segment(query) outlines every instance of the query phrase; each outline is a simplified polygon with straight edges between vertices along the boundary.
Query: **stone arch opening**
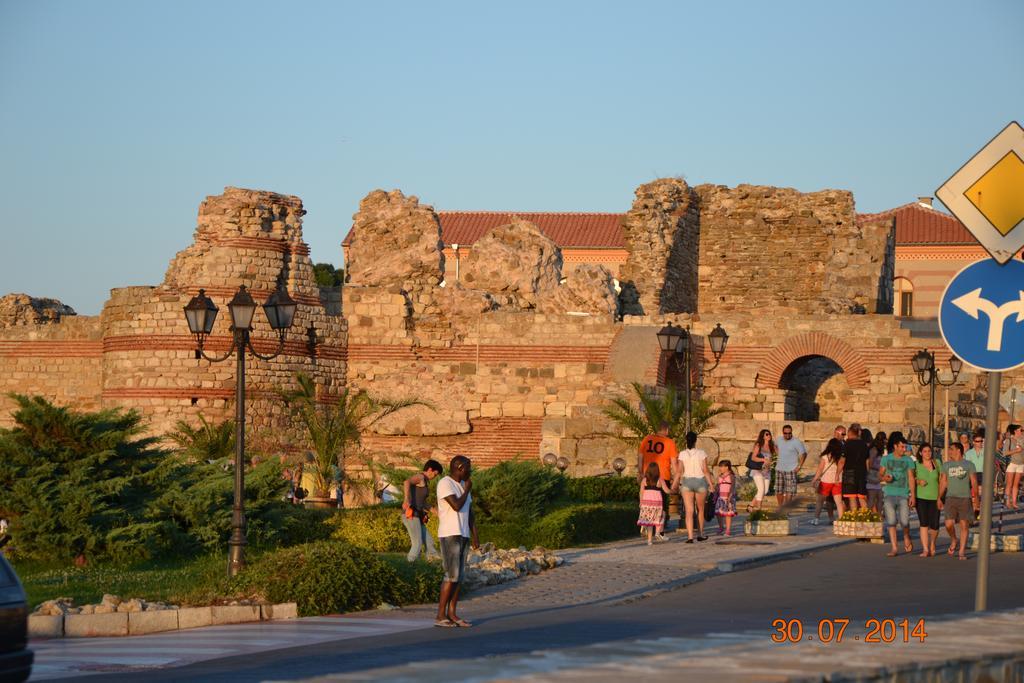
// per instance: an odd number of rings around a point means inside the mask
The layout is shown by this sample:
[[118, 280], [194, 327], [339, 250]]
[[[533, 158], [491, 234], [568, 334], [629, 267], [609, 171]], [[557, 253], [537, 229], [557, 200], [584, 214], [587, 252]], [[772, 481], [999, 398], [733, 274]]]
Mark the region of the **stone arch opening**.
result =
[[782, 372], [778, 387], [785, 391], [785, 419], [796, 421], [838, 421], [848, 408], [852, 396], [852, 392], [842, 367], [832, 359], [822, 355], [806, 355], [795, 360]]
[[808, 356], [823, 356], [832, 360], [842, 368], [849, 386], [853, 388], [862, 388], [867, 386], [868, 376], [863, 357], [860, 352], [845, 342], [828, 334], [819, 332], [810, 332], [789, 338], [770, 351], [762, 362], [757, 375], [757, 385], [766, 388], [779, 388], [782, 375], [795, 361]]

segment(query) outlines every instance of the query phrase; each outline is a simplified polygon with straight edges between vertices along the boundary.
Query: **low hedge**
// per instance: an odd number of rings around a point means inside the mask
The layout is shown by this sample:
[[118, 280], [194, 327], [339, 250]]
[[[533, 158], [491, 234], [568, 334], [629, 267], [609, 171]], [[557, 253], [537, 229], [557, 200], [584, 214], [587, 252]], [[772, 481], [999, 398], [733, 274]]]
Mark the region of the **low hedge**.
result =
[[[409, 538], [402, 521], [402, 510], [399, 504], [385, 504], [368, 507], [347, 509], [336, 511], [326, 520], [331, 538], [376, 552], [406, 552], [409, 548]], [[437, 521], [435, 516], [428, 521], [428, 529], [433, 536], [437, 538]]]
[[597, 543], [627, 537], [636, 533], [638, 508], [636, 503], [590, 503], [568, 506], [556, 510], [541, 518], [531, 529], [535, 539], [535, 544], [550, 548], [561, 548], [583, 544]]
[[481, 542], [491, 542], [500, 547], [542, 546], [553, 550], [577, 545], [603, 542], [628, 537], [636, 533], [637, 503], [605, 503], [568, 504], [553, 510], [532, 524], [510, 523], [480, 526]]
[[400, 568], [396, 561], [383, 558], [368, 550], [344, 542], [320, 541], [269, 552], [259, 557], [241, 574], [227, 584], [229, 594], [262, 599], [273, 603], [296, 602], [301, 616], [337, 613], [375, 608], [383, 602], [395, 604], [409, 604], [432, 601], [438, 595], [431, 585], [440, 586], [441, 570], [437, 565], [419, 562]]
[[638, 500], [639, 490], [636, 480], [632, 477], [625, 477], [593, 476], [589, 477], [567, 478], [565, 490], [565, 498], [571, 501], [585, 503], [626, 502], [633, 502]]
[[474, 474], [472, 494], [478, 520], [502, 524], [535, 521], [545, 514], [556, 500], [562, 498], [567, 479], [561, 472], [532, 461], [513, 461], [504, 462]]
[[[635, 533], [637, 506], [636, 502], [614, 502], [610, 503], [563, 503], [533, 522], [525, 521], [496, 522], [484, 519], [477, 522], [481, 542], [493, 542], [497, 547], [542, 546], [553, 549], [569, 547], [573, 545], [595, 543], [627, 537]], [[409, 547], [408, 535], [401, 520], [401, 508], [396, 505], [379, 505], [365, 508], [356, 508], [333, 512], [323, 524], [330, 529], [331, 539], [377, 553], [406, 553]], [[427, 524], [432, 537], [437, 538], [437, 521], [435, 516]]]

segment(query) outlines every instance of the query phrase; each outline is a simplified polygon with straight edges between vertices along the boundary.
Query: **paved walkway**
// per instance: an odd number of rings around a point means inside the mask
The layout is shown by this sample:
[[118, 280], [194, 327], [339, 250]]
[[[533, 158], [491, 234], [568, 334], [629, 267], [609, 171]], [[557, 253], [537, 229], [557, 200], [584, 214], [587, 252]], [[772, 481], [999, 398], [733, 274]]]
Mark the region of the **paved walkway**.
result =
[[637, 680], [667, 682], [717, 680], [745, 683], [897, 680], [906, 683], [917, 681], [1019, 681], [1024, 673], [1024, 631], [1020, 630], [1024, 609], [978, 616], [927, 621], [924, 641], [912, 637], [905, 643], [899, 634], [894, 642], [865, 642], [866, 632], [862, 625], [850, 624], [840, 644], [817, 641], [817, 630], [805, 633], [802, 643], [773, 644], [765, 631], [711, 634], [700, 638], [667, 638], [599, 643], [583, 647], [534, 651], [526, 655], [435, 661], [306, 679], [306, 683], [325, 683], [329, 681], [388, 681], [394, 683], [451, 683], [455, 681], [555, 681], [592, 683]]
[[33, 641], [31, 646], [36, 656], [31, 681], [94, 674], [127, 672], [176, 666], [226, 657], [346, 639], [395, 633], [429, 627], [422, 618], [341, 617], [318, 617], [201, 628], [141, 636], [113, 638], [71, 638]]
[[[802, 513], [797, 535], [785, 537], [746, 537], [741, 534], [730, 538], [714, 535], [706, 542], [685, 544], [685, 534], [669, 533], [669, 542], [648, 546], [639, 537], [590, 548], [560, 551], [567, 564], [543, 574], [476, 591], [462, 601], [459, 612], [470, 618], [533, 613], [570, 606], [614, 604], [635, 600], [693, 583], [727, 571], [793, 558], [856, 541], [834, 537], [830, 526], [810, 526], [810, 516]], [[422, 604], [397, 611], [366, 612], [351, 616], [306, 618], [296, 620], [213, 627], [134, 637], [32, 641], [37, 656], [33, 680], [114, 672], [127, 672], [176, 666], [254, 652], [262, 652], [330, 641], [431, 628], [435, 606]], [[721, 644], [715, 639], [708, 646]]]

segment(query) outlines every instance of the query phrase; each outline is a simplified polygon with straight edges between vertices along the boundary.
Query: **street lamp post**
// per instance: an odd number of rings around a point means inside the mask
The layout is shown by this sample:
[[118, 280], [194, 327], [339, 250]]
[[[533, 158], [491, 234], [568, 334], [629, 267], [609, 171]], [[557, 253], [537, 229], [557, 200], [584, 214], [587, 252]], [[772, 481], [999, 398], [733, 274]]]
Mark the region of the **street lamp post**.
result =
[[253, 348], [250, 337], [253, 318], [257, 305], [243, 284], [228, 304], [232, 322], [233, 342], [225, 355], [214, 357], [207, 355], [203, 347], [214, 326], [218, 309], [202, 290], [183, 308], [190, 331], [196, 338], [196, 358], [204, 358], [211, 362], [222, 362], [236, 354], [236, 387], [234, 487], [234, 499], [232, 517], [232, 531], [229, 541], [228, 575], [234, 577], [245, 566], [246, 526], [244, 511], [245, 413], [245, 363], [246, 349], [259, 359], [270, 360], [280, 355], [283, 350], [287, 331], [292, 325], [297, 305], [283, 288], [275, 291], [262, 306], [272, 329], [278, 333], [279, 343], [276, 351], [269, 355], [262, 355]]
[[929, 420], [927, 441], [934, 446], [934, 420], [936, 387], [940, 386], [947, 387], [955, 384], [962, 367], [962, 361], [956, 356], [951, 356], [949, 362], [952, 376], [949, 382], [943, 381], [935, 364], [935, 355], [925, 349], [921, 349], [912, 359], [912, 367], [921, 386], [928, 386], [930, 395], [929, 404]]
[[[683, 371], [684, 377], [684, 393], [686, 421], [686, 431], [690, 432], [692, 419], [691, 396], [691, 372], [692, 338], [688, 327], [684, 329], [670, 323], [656, 333], [661, 350], [672, 353], [677, 370]], [[715, 363], [706, 372], [711, 372], [717, 367], [725, 350], [729, 337], [719, 322], [708, 336]]]

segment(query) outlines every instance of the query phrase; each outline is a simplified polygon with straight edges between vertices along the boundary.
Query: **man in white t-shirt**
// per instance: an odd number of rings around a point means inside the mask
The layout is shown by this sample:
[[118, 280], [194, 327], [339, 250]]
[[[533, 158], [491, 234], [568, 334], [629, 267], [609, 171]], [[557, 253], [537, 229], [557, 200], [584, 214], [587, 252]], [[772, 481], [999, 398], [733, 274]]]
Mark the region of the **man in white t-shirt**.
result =
[[442, 627], [469, 627], [473, 624], [457, 616], [457, 605], [461, 583], [465, 569], [465, 561], [468, 548], [471, 542], [474, 549], [479, 547], [471, 505], [471, 462], [466, 456], [458, 455], [450, 461], [449, 474], [438, 483], [437, 491], [439, 527], [438, 531], [444, 574], [435, 626]]
[[803, 442], [793, 434], [793, 427], [788, 424], [783, 426], [782, 433], [783, 438], [776, 443], [778, 453], [775, 466], [776, 477], [775, 482], [777, 501], [780, 507], [793, 499], [797, 493], [797, 476], [807, 457], [807, 451]]

